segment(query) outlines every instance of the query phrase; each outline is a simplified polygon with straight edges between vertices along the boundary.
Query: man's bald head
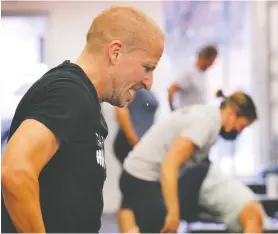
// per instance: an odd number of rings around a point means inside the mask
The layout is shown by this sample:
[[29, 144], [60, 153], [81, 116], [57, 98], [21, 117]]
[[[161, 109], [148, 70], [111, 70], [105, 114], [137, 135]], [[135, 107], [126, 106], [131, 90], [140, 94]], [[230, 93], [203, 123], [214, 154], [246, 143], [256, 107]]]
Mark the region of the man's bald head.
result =
[[90, 53], [96, 53], [101, 51], [113, 41], [116, 40], [120, 41], [128, 50], [139, 49], [147, 49], [153, 46], [153, 44], [159, 45], [160, 43], [163, 48], [164, 40], [164, 34], [156, 24], [155, 22], [141, 12], [134, 8], [130, 7], [120, 6], [115, 6], [117, 7], [112, 7], [104, 11], [94, 19], [88, 31], [87, 36], [86, 50]]
[[87, 41], [85, 49], [79, 58], [77, 64], [83, 68], [94, 84], [101, 100], [116, 106], [122, 107], [132, 100], [136, 91], [143, 88], [150, 89], [153, 82], [153, 72], [159, 61], [164, 49], [164, 35], [155, 22], [141, 12], [131, 7], [119, 6], [108, 8], [94, 19], [87, 34]]

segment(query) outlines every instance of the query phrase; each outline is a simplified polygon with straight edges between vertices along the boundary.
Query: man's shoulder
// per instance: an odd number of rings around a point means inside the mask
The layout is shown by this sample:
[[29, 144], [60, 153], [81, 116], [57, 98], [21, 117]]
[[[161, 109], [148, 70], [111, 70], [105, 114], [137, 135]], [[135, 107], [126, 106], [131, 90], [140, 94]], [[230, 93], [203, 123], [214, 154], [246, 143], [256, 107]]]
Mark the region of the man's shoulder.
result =
[[194, 73], [194, 69], [195, 70], [193, 66], [191, 65], [187, 65], [181, 69], [180, 72], [180, 73], [184, 75], [188, 75]]
[[197, 104], [193, 106], [193, 110], [195, 113], [199, 113], [200, 116], [209, 118], [213, 120], [217, 119], [220, 115], [220, 111], [218, 107], [216, 106], [211, 105], [207, 104]]
[[56, 74], [51, 74], [51, 73], [44, 76], [43, 76], [33, 84], [25, 95], [26, 96], [35, 96], [33, 97], [39, 96], [37, 97], [44, 96], [61, 96], [70, 95], [68, 96], [74, 95], [76, 98], [85, 96], [85, 89], [84, 84], [81, 83], [76, 79], [72, 76], [66, 74], [62, 74], [62, 73], [57, 76]]
[[187, 114], [197, 115], [201, 116], [210, 109], [207, 105], [203, 104], [192, 104], [194, 105], [190, 105], [182, 107], [176, 111], [180, 112], [183, 115], [189, 115]]
[[192, 81], [192, 80], [195, 76], [196, 72], [196, 68], [192, 67], [194, 66], [190, 64], [191, 65], [187, 65], [183, 68], [177, 73], [179, 75], [176, 77], [179, 77], [178, 80], [181, 79], [182, 81], [187, 83]]
[[177, 114], [183, 116], [184, 118], [185, 116], [188, 122], [188, 120], [193, 121], [203, 121], [208, 123], [209, 122], [216, 122], [218, 118], [219, 112], [217, 108], [217, 107], [212, 106], [203, 104], [194, 104], [196, 105], [187, 106], [180, 108], [181, 109], [177, 111]]
[[38, 82], [52, 85], [64, 83], [65, 84], [69, 84], [75, 86], [78, 84], [82, 83], [82, 79], [80, 78], [81, 74], [76, 71], [76, 68], [71, 67], [61, 64], [51, 69], [44, 74], [38, 81]]
[[69, 90], [76, 91], [75, 95], [77, 94], [82, 95], [86, 95], [86, 91], [90, 91], [92, 90], [88, 90], [88, 85], [89, 81], [85, 74], [76, 65], [65, 62], [53, 68], [48, 71], [38, 80], [37, 80], [31, 88], [40, 89], [42, 88], [44, 90], [50, 89], [61, 88], [61, 92], [64, 91]]
[[[92, 95], [92, 90], [87, 87], [85, 83], [79, 78], [76, 75], [62, 71], [62, 72], [57, 73], [57, 69], [56, 71], [50, 71], [44, 75], [32, 85], [23, 98], [22, 104], [25, 103], [33, 103], [42, 104], [50, 106], [56, 105], [64, 103], [64, 107], [72, 108], [72, 105], [82, 109], [99, 109], [100, 105], [97, 96], [93, 93]], [[90, 106], [90, 108], [87, 107]]]

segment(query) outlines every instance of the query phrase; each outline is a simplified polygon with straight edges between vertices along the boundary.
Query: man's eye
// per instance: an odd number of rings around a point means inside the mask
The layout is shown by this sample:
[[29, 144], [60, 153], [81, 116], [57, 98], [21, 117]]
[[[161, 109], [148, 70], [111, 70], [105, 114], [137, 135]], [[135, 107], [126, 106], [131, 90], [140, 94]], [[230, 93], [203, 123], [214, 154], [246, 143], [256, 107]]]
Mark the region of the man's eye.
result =
[[149, 72], [153, 71], [153, 67], [145, 66], [144, 67], [146, 72]]

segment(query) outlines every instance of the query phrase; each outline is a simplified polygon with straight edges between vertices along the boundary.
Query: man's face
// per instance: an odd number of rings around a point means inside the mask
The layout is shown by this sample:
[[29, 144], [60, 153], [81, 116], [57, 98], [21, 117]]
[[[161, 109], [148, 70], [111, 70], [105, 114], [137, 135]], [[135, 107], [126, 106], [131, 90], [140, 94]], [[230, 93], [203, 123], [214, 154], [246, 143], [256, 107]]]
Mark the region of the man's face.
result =
[[213, 56], [207, 60], [207, 66], [208, 68], [212, 66], [215, 61], [216, 57], [217, 56]]
[[148, 49], [138, 49], [130, 51], [120, 50], [117, 56], [116, 61], [113, 65], [110, 66], [110, 73], [112, 85], [112, 95], [110, 103], [116, 106], [123, 107], [132, 100], [137, 90], [144, 88], [149, 90], [153, 83], [153, 72], [156, 67], [159, 60], [161, 56], [163, 51], [163, 47], [159, 43], [154, 45]]
[[254, 122], [250, 122], [246, 117], [240, 116], [242, 117], [237, 117], [237, 118], [234, 124], [234, 129], [238, 132], [240, 133], [241, 132], [247, 127], [251, 125]]
[[216, 56], [213, 56], [208, 59], [203, 58], [203, 63], [202, 61], [203, 67], [203, 71], [205, 71], [210, 67], [212, 66], [216, 58]]
[[247, 127], [251, 125], [253, 122], [254, 121], [250, 122], [246, 117], [241, 116], [237, 116], [235, 111], [231, 111], [229, 117], [225, 123], [222, 127], [220, 134], [224, 139], [229, 140], [235, 140], [240, 133]]

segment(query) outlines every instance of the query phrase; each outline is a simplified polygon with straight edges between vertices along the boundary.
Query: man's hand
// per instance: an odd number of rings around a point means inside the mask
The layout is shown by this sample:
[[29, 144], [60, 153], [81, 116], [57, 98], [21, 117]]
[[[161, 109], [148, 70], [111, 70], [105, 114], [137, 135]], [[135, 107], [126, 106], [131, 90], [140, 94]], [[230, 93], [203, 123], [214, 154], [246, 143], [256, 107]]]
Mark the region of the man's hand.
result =
[[164, 225], [161, 230], [161, 233], [176, 233], [178, 231], [179, 225], [180, 219], [179, 221], [179, 216], [177, 215], [171, 214], [167, 214], [166, 218], [165, 219]]
[[179, 222], [179, 210], [178, 187], [178, 171], [181, 166], [188, 160], [193, 153], [195, 149], [193, 142], [189, 139], [183, 136], [179, 136], [173, 143], [170, 147], [166, 155], [163, 163], [161, 169], [161, 176], [162, 192], [166, 207], [168, 212], [163, 229], [163, 231], [172, 232], [177, 230]]

